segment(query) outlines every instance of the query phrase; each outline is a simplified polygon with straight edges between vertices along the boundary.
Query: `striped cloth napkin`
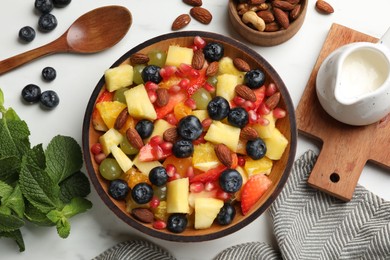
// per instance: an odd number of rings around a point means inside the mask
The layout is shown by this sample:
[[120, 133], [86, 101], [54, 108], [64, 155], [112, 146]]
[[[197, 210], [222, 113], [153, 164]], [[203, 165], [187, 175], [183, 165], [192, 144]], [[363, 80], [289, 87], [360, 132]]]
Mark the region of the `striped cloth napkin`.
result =
[[[276, 238], [279, 248], [275, 249], [265, 243], [255, 242], [246, 243], [227, 248], [216, 256], [215, 260], [253, 259], [266, 260], [293, 259], [322, 259], [326, 260], [337, 259], [371, 259], [375, 260], [390, 259], [390, 202], [383, 200], [358, 184], [351, 202], [343, 202], [329, 195], [308, 186], [307, 179], [318, 156], [310, 149], [295, 161], [292, 172], [284, 188], [268, 211], [272, 218]], [[137, 240], [123, 242], [109, 249], [98, 256], [93, 260], [121, 260], [128, 259], [147, 260], [151, 259], [162, 260], [171, 260], [175, 259], [169, 252], [147, 241]]]

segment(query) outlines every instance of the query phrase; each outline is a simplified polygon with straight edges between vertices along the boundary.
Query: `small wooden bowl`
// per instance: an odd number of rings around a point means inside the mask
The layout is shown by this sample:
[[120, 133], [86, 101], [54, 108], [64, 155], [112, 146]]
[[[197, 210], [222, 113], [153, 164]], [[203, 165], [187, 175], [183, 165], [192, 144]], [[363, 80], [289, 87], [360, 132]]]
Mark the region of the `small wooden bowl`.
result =
[[129, 57], [136, 52], [147, 53], [154, 49], [167, 50], [170, 45], [191, 46], [195, 36], [199, 36], [208, 42], [211, 41], [222, 43], [225, 49], [225, 55], [233, 58], [238, 57], [247, 61], [252, 68], [258, 68], [263, 70], [266, 74], [267, 82], [274, 82], [278, 88], [281, 94], [280, 106], [287, 111], [287, 117], [277, 120], [277, 128], [285, 135], [289, 142], [288, 146], [282, 157], [279, 161], [275, 161], [273, 169], [269, 176], [272, 181], [272, 185], [247, 215], [243, 216], [239, 207], [236, 209], [237, 213], [234, 220], [230, 225], [222, 226], [214, 223], [211, 228], [203, 230], [196, 230], [192, 228], [188, 228], [182, 233], [178, 234], [172, 233], [166, 230], [158, 230], [153, 228], [151, 224], [144, 224], [134, 219], [126, 210], [125, 202], [116, 200], [110, 197], [108, 193], [108, 181], [102, 178], [98, 170], [98, 166], [91, 151], [92, 145], [96, 143], [103, 132], [99, 132], [94, 129], [91, 116], [97, 100], [99, 96], [103, 91], [105, 87], [105, 81], [104, 76], [100, 79], [91, 96], [85, 112], [82, 134], [83, 140], [83, 150], [86, 167], [91, 181], [97, 192], [105, 204], [121, 219], [129, 225], [145, 234], [165, 240], [181, 242], [192, 242], [205, 241], [222, 237], [232, 233], [242, 228], [252, 222], [264, 212], [278, 196], [287, 180], [291, 170], [295, 156], [297, 141], [297, 133], [294, 109], [293, 104], [287, 89], [283, 82], [277, 73], [267, 61], [256, 52], [236, 40], [220, 35], [212, 33], [196, 31], [184, 31], [162, 35], [151, 39], [133, 48], [117, 60], [111, 67], [115, 67], [123, 63], [129, 63]]
[[294, 36], [298, 32], [302, 25], [304, 21], [306, 15], [308, 0], [301, 0], [301, 11], [298, 17], [292, 22], [290, 24], [288, 28], [273, 32], [262, 32], [252, 28], [243, 22], [237, 11], [237, 0], [229, 0], [228, 6], [228, 10], [229, 18], [234, 29], [244, 38], [250, 42], [256, 45], [263, 46], [272, 46], [280, 44], [288, 40]]

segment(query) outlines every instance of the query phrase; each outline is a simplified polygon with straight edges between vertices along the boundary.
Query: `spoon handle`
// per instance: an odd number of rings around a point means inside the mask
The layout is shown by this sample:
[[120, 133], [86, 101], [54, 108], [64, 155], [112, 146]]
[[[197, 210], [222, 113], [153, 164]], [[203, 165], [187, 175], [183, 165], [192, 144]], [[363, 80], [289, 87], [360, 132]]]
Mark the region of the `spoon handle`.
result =
[[39, 47], [20, 54], [14, 56], [1, 61], [0, 62], [0, 75], [1, 75], [11, 70], [29, 62], [36, 59], [46, 55], [53, 54], [53, 53], [67, 51], [67, 47], [65, 42], [60, 38], [47, 44]]

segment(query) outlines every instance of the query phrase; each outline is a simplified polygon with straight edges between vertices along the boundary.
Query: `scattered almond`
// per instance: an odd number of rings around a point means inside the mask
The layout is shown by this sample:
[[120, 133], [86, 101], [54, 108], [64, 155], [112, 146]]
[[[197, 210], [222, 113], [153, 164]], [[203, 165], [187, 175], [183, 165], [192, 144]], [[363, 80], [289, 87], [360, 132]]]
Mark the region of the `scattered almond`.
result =
[[285, 29], [287, 29], [289, 26], [289, 18], [288, 16], [282, 9], [278, 8], [273, 8], [275, 17], [279, 24]]
[[240, 71], [245, 72], [246, 72], [250, 71], [250, 67], [248, 63], [242, 59], [240, 58], [234, 58], [233, 61], [234, 66]]
[[324, 14], [330, 14], [334, 12], [334, 10], [332, 6], [327, 2], [322, 0], [317, 0], [316, 3], [316, 7], [317, 11], [318, 11]]
[[132, 216], [138, 220], [145, 223], [152, 223], [154, 219], [154, 215], [152, 211], [146, 208], [133, 208], [131, 212]]
[[177, 141], [179, 136], [178, 137], [177, 128], [175, 127], [171, 127], [164, 131], [163, 136], [164, 141], [173, 143]]
[[246, 140], [252, 140], [258, 137], [258, 135], [257, 131], [253, 128], [248, 125], [241, 129], [240, 136], [240, 138]]
[[191, 20], [191, 17], [187, 14], [181, 14], [176, 18], [172, 24], [171, 29], [175, 31], [183, 28], [189, 24]]
[[217, 144], [216, 146], [215, 144], [214, 150], [216, 154], [217, 157], [222, 164], [228, 167], [231, 167], [233, 160], [232, 155], [230, 150], [226, 145], [222, 144]]
[[128, 116], [128, 109], [127, 107], [123, 109], [116, 119], [114, 126], [115, 129], [119, 129], [122, 128], [126, 121]]
[[144, 64], [149, 62], [149, 58], [146, 54], [140, 53], [135, 53], [130, 56], [130, 62], [134, 65], [140, 64]]
[[157, 98], [155, 102], [155, 103], [158, 107], [162, 107], [166, 105], [169, 101], [169, 97], [170, 98], [168, 90], [165, 88], [159, 88], [156, 90], [156, 94]]
[[143, 141], [141, 137], [137, 131], [133, 128], [129, 128], [126, 132], [126, 135], [127, 139], [132, 146], [137, 149], [141, 149], [144, 146]]
[[194, 54], [192, 60], [192, 67], [198, 70], [202, 69], [205, 61], [205, 58], [202, 49], [197, 49], [199, 50], [194, 51]]
[[268, 98], [265, 102], [265, 104], [268, 108], [272, 110], [273, 109], [277, 106], [280, 100], [280, 92], [277, 92], [275, 93], [269, 97]]
[[183, 2], [187, 4], [195, 7], [198, 6], [202, 6], [202, 0], [183, 0]]
[[206, 9], [202, 7], [194, 7], [190, 9], [190, 15], [196, 20], [204, 24], [208, 24], [211, 22], [212, 18], [212, 14]]
[[235, 93], [242, 98], [246, 100], [248, 100], [252, 102], [255, 102], [257, 98], [256, 99], [256, 95], [253, 90], [246, 86], [247, 85], [240, 84], [235, 87]]
[[215, 62], [210, 63], [206, 70], [206, 76], [210, 77], [214, 76], [218, 73], [219, 67], [219, 63], [217, 61], [213, 61]]

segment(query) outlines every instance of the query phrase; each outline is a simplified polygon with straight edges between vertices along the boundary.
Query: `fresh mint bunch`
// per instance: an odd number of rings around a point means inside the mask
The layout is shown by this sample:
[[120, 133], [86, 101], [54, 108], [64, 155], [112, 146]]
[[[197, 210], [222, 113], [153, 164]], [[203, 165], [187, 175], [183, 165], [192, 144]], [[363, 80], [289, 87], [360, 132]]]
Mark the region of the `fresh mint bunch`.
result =
[[57, 135], [51, 140], [46, 149], [40, 144], [32, 147], [29, 140], [30, 132], [25, 121], [21, 120], [13, 108], [4, 108], [4, 95], [0, 88], [0, 237], [12, 238], [18, 245], [20, 251], [24, 251], [25, 247], [21, 230], [27, 220], [39, 226], [55, 226], [60, 237], [65, 238], [69, 236], [70, 230], [70, 218], [75, 215], [84, 212], [92, 207], [92, 203], [85, 198], [90, 192], [90, 184], [88, 178], [80, 170], [83, 164], [81, 148], [77, 142], [71, 137]]

